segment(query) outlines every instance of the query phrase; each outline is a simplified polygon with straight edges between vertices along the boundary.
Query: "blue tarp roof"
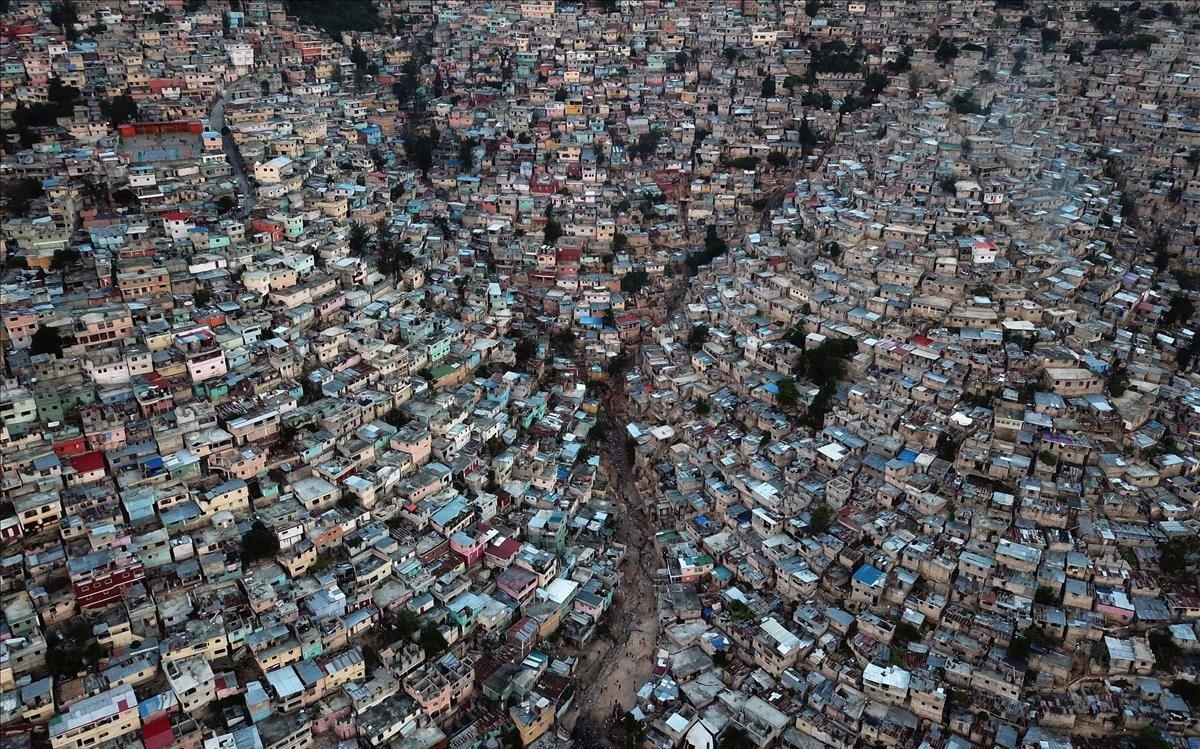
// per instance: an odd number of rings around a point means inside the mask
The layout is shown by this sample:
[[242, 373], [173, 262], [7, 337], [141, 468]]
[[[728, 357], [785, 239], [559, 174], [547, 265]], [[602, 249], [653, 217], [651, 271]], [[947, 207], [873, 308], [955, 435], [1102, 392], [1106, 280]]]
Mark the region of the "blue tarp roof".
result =
[[883, 577], [884, 573], [871, 565], [863, 565], [853, 574], [853, 579], [868, 585], [874, 585], [879, 579]]

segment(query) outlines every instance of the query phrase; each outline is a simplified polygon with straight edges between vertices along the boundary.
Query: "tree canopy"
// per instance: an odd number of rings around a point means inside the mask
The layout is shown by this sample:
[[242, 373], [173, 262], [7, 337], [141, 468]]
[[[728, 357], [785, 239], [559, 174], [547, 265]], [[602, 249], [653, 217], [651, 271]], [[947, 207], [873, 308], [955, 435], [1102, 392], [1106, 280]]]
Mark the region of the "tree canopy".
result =
[[435, 658], [446, 652], [449, 646], [445, 639], [442, 635], [439, 628], [433, 624], [428, 624], [421, 629], [419, 643], [427, 658]]
[[545, 215], [546, 221], [544, 228], [543, 240], [545, 244], [554, 246], [563, 233], [561, 225], [557, 220], [554, 214], [552, 206], [547, 206]]
[[137, 103], [130, 94], [122, 94], [110, 99], [101, 100], [99, 107], [103, 116], [116, 126], [138, 119], [139, 108]]
[[242, 560], [251, 563], [270, 558], [279, 552], [280, 546], [278, 539], [275, 534], [260, 521], [255, 521], [251, 528], [242, 538]]
[[33, 335], [30, 350], [30, 355], [53, 354], [57, 357], [62, 357], [63, 345], [59, 331], [54, 327], [40, 325]]
[[317, 27], [335, 39], [339, 39], [343, 31], [371, 31], [379, 28], [380, 20], [373, 0], [338, 0], [334, 3], [327, 0], [285, 0], [285, 6], [288, 13], [298, 18], [302, 23]]

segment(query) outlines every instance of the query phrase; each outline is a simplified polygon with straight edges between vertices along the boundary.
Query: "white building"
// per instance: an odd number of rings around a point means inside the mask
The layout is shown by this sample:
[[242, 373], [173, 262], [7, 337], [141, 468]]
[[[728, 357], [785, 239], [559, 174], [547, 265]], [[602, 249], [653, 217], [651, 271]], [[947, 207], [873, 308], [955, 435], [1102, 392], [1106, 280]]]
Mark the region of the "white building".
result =
[[226, 50], [234, 67], [252, 67], [254, 64], [254, 49], [249, 43], [230, 43], [226, 45]]
[[872, 699], [886, 704], [901, 705], [906, 702], [911, 678], [910, 673], [904, 669], [895, 666], [881, 667], [875, 664], [868, 664], [863, 671], [863, 685], [865, 693]]

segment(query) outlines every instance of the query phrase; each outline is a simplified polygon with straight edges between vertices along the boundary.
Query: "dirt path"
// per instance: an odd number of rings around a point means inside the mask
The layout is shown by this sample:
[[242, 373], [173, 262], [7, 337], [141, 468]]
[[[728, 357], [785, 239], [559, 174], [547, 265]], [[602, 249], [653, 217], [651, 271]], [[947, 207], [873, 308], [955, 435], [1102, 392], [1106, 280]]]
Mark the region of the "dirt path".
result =
[[626, 458], [623, 426], [627, 421], [623, 377], [615, 377], [605, 398], [605, 407], [612, 427], [602, 446], [603, 464], [607, 467], [609, 486], [622, 510], [616, 540], [626, 545], [623, 579], [612, 608], [607, 615], [609, 638], [600, 638], [594, 642], [579, 673], [580, 692], [577, 699], [578, 739], [584, 745], [601, 745], [605, 743], [603, 727], [618, 713], [628, 710], [635, 704], [637, 691], [652, 673], [659, 629], [658, 598], [653, 579], [659, 565], [655, 553], [652, 524], [643, 511], [643, 499], [633, 480], [633, 471]]
[[[604, 400], [604, 409], [609, 418], [610, 431], [601, 447], [602, 465], [607, 469], [609, 485], [622, 513], [616, 539], [627, 547], [622, 583], [613, 606], [606, 616], [610, 638], [599, 637], [589, 647], [577, 675], [579, 687], [574, 714], [565, 722], [582, 748], [609, 746], [606, 727], [637, 703], [636, 693], [653, 673], [660, 629], [658, 596], [653, 579], [661, 564], [654, 542], [655, 525], [645, 507], [646, 501], [634, 483], [634, 472], [625, 454], [625, 425], [632, 419], [623, 374], [613, 374]], [[689, 273], [663, 291], [667, 321], [681, 310], [690, 287]], [[791, 181], [774, 191], [774, 202], [779, 203]], [[734, 239], [740, 239], [742, 232], [737, 232]]]

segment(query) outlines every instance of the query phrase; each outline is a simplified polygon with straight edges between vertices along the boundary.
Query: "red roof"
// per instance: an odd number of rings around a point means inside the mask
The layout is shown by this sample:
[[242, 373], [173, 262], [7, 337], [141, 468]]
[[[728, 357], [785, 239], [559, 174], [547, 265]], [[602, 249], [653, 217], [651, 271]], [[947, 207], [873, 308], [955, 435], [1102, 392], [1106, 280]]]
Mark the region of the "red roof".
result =
[[85, 473], [97, 470], [102, 470], [105, 464], [103, 454], [98, 451], [92, 451], [75, 456], [70, 459], [72, 467], [79, 473]]
[[189, 211], [167, 211], [160, 214], [165, 220], [185, 220], [192, 217], [194, 215]]
[[142, 727], [143, 743], [146, 749], [164, 749], [174, 744], [174, 736], [169, 717], [165, 712], [145, 723]]
[[143, 736], [154, 736], [170, 730], [170, 720], [169, 715], [165, 712], [162, 713], [143, 724]]
[[506, 538], [498, 543], [494, 543], [487, 548], [486, 553], [491, 556], [502, 559], [511, 558], [516, 554], [520, 547], [520, 543], [512, 538]]

